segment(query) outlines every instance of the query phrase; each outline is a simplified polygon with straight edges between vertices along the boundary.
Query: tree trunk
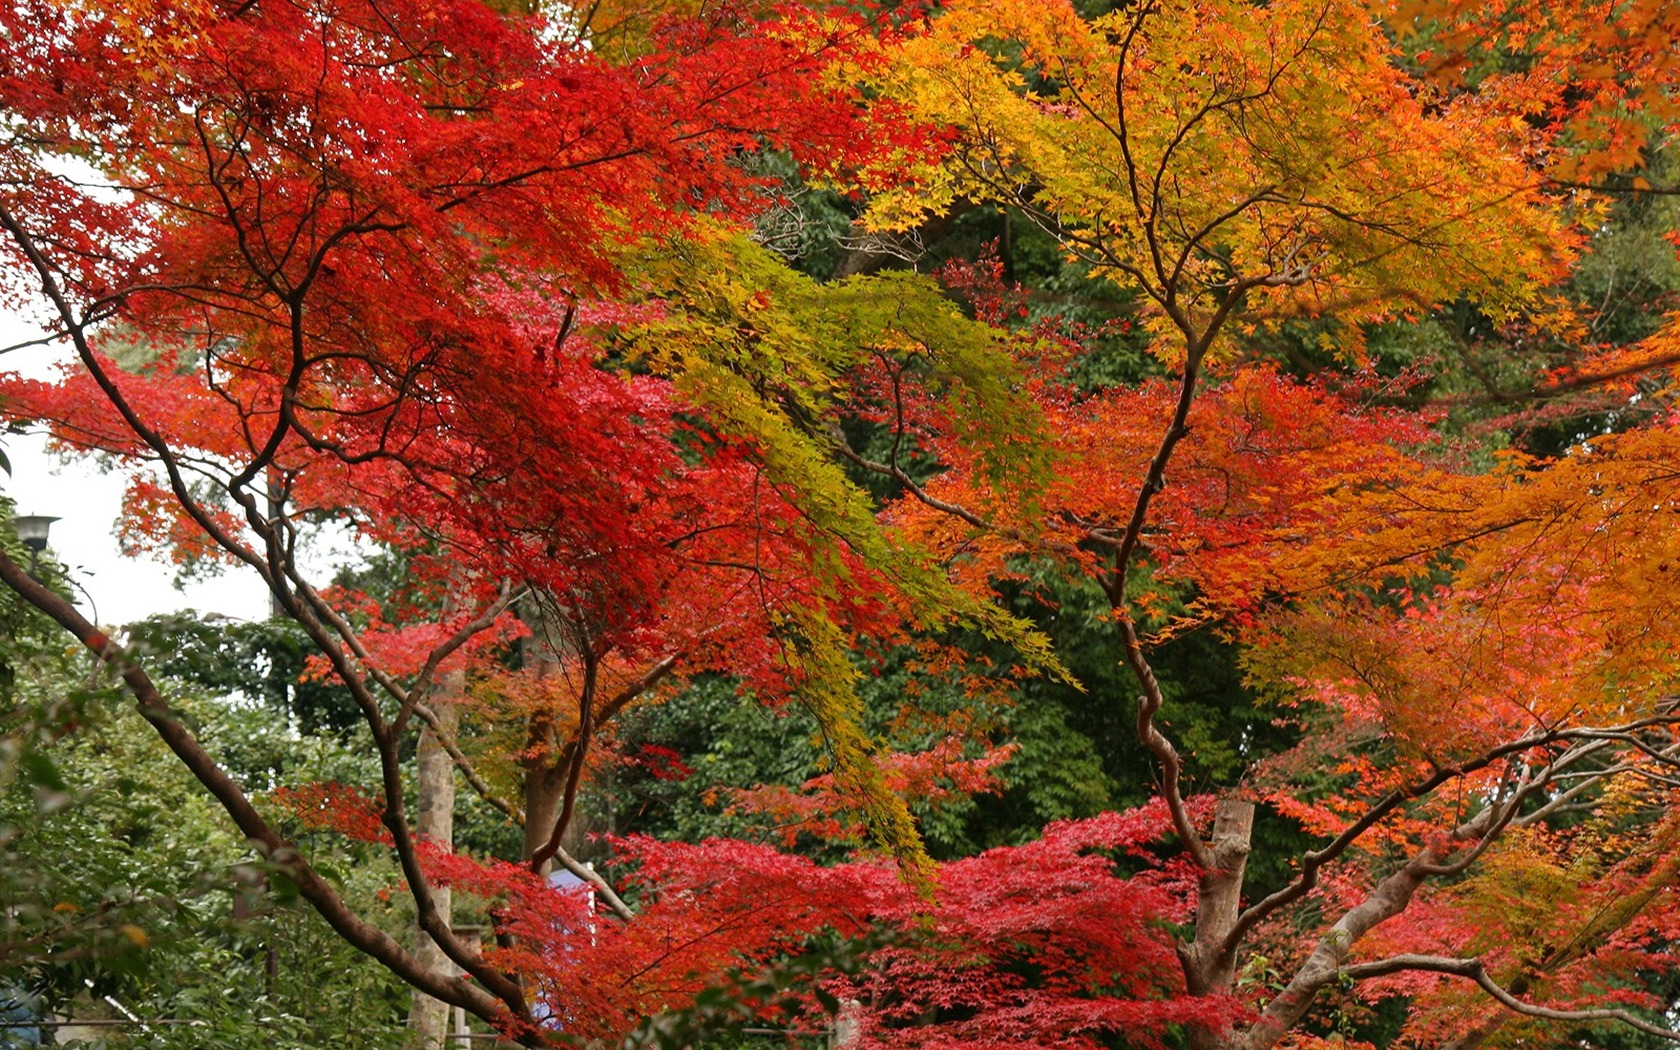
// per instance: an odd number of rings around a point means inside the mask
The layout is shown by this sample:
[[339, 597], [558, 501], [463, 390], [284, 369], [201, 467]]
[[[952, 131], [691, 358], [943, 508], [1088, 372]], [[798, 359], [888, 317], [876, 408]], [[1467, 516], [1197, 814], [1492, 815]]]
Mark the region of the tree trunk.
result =
[[525, 763], [525, 775], [523, 787], [523, 806], [526, 816], [523, 832], [521, 860], [529, 862], [548, 841], [559, 815], [564, 794], [565, 768], [553, 763], [552, 756], [541, 754], [536, 759]]
[[[421, 731], [417, 756], [415, 830], [419, 838], [452, 848], [455, 793], [454, 765], [438, 736], [428, 724]], [[423, 1050], [442, 1048], [449, 1031], [449, 1006], [416, 990], [412, 994], [409, 1023], [416, 1036], [415, 1044]], [[458, 723], [458, 705], [464, 685], [463, 675], [459, 671], [440, 674], [427, 700], [444, 731], [453, 736]], [[415, 929], [415, 954], [430, 970], [449, 972], [453, 965], [426, 932]], [[432, 889], [441, 913], [451, 916], [452, 894], [446, 886]]]
[[[1250, 851], [1255, 808], [1252, 802], [1236, 799], [1221, 799], [1216, 807], [1211, 850], [1214, 865], [1200, 875], [1193, 940], [1178, 947], [1188, 992], [1193, 995], [1218, 995], [1232, 992], [1236, 953], [1224, 948], [1240, 912], [1246, 864]], [[1210, 1050], [1221, 1042], [1220, 1034], [1203, 1029], [1193, 1029], [1190, 1041], [1191, 1050]]]
[[[521, 792], [525, 818], [521, 860], [529, 862], [547, 845], [562, 814], [572, 763], [583, 760], [579, 754], [566, 755], [568, 748], [551, 715], [542, 713], [535, 716], [528, 727], [525, 757], [520, 760], [525, 773]], [[548, 600], [533, 598], [520, 603], [519, 614], [531, 632], [521, 641], [522, 666], [539, 682], [562, 673], [562, 660], [571, 653], [559, 651], [574, 645], [572, 633], [563, 626], [563, 614]], [[561, 848], [574, 856], [585, 834], [586, 821], [575, 811], [562, 835]], [[549, 860], [540, 874], [545, 874], [555, 866]]]
[[[524, 757], [520, 760], [524, 770], [522, 789], [525, 815], [521, 860], [528, 863], [547, 842], [560, 812], [565, 782], [565, 769], [557, 760], [561, 742], [555, 729], [552, 715], [538, 712], [529, 725]], [[527, 673], [540, 682], [560, 673], [559, 657], [551, 645], [557, 634], [547, 626], [544, 604], [534, 598], [521, 602], [519, 614], [530, 631], [520, 642], [521, 662]]]

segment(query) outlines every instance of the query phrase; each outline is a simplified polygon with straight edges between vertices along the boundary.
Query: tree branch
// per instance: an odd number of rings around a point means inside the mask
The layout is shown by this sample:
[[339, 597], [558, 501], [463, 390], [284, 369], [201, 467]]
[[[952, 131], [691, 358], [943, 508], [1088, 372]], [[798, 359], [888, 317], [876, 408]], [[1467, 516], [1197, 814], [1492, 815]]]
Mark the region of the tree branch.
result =
[[1599, 1008], [1579, 1010], [1559, 1010], [1522, 1001], [1501, 986], [1489, 975], [1480, 959], [1458, 959], [1436, 956], [1404, 954], [1377, 961], [1344, 966], [1340, 972], [1351, 979], [1360, 980], [1408, 971], [1434, 972], [1471, 979], [1504, 1007], [1518, 1014], [1543, 1019], [1573, 1022], [1616, 1021], [1660, 1038], [1680, 1042], [1680, 1032], [1652, 1024], [1619, 1008]]
[[586, 881], [605, 902], [611, 910], [623, 920], [629, 921], [635, 918], [635, 913], [612, 888], [606, 880], [591, 868], [579, 862], [565, 850], [557, 846], [554, 855], [556, 861], [573, 874]]

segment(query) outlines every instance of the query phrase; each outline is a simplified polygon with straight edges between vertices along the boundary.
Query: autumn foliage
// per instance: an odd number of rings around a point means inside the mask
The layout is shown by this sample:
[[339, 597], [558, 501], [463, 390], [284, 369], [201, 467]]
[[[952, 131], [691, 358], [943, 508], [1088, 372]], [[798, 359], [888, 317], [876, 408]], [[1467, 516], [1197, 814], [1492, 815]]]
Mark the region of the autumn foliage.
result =
[[[0, 290], [45, 316], [76, 361], [53, 383], [0, 374], [6, 418], [46, 426], [67, 453], [108, 453], [132, 473], [126, 543], [254, 571], [319, 650], [310, 673], [344, 687], [379, 755], [381, 783], [291, 785], [256, 800], [215, 765], [145, 671], [71, 605], [1, 559], [0, 577], [115, 668], [158, 733], [341, 935], [427, 995], [467, 1009], [528, 1044], [616, 1038], [837, 940], [865, 945], [863, 967], [815, 973], [737, 1011], [779, 1026], [824, 1026], [844, 1002], [855, 1047], [1299, 1046], [1376, 1031], [1381, 1004], [1405, 1000], [1395, 1045], [1576, 1038], [1605, 1024], [1666, 1037], [1675, 913], [1677, 455], [1671, 328], [1627, 344], [1595, 340], [1567, 283], [1610, 209], [1595, 193], [1656, 191], [1646, 167], [1672, 134], [1675, 26], [1664, 5], [1388, 4], [1309, 0], [1075, 5], [1071, 3], [546, 5], [532, 15], [469, 0], [124, 4], [28, 0], [0, 8]], [[695, 770], [659, 744], [627, 757], [614, 737], [626, 713], [722, 679], [745, 701], [801, 707], [823, 739], [830, 766], [813, 779], [718, 795], [764, 830], [760, 843], [610, 838], [606, 878], [571, 858], [582, 787], [620, 761], [685, 784]], [[1000, 788], [1022, 748], [975, 711], [1009, 705], [1026, 679], [1065, 683], [1134, 726], [1147, 805], [1052, 824], [1030, 840], [935, 864], [911, 813]], [[835, 192], [870, 245], [999, 207], [1052, 242], [1070, 282], [1121, 304], [1106, 324], [1064, 321], [984, 253], [930, 276], [893, 269], [816, 281], [748, 236], [797, 183]], [[1451, 355], [1396, 366], [1376, 342], [1451, 309], [1567, 346], [1529, 379], [1535, 398], [1589, 390], [1597, 410], [1551, 450], [1474, 429], [1424, 392]], [[1199, 782], [1157, 665], [1170, 644], [1201, 632], [1232, 648], [1290, 747], [1235, 741], [1241, 778]], [[390, 849], [445, 973], [357, 914], [278, 830], [288, 821]], [[417, 831], [403, 750], [424, 725], [482, 799], [524, 830], [519, 856], [474, 857]], [[872, 736], [858, 683], [892, 653], [963, 695], [913, 754]], [[1132, 677], [1122, 690], [1080, 681], [1021, 602], [1082, 589], [1101, 598], [1084, 632]], [[312, 579], [297, 556], [322, 525], [397, 555], [404, 577], [384, 593]], [[1078, 370], [1119, 339], [1138, 352], [1127, 378], [1091, 383]], [[492, 938], [458, 936], [436, 889], [482, 906]], [[814, 838], [852, 858], [825, 866], [791, 851]], [[546, 877], [558, 863], [594, 892], [557, 893]]]

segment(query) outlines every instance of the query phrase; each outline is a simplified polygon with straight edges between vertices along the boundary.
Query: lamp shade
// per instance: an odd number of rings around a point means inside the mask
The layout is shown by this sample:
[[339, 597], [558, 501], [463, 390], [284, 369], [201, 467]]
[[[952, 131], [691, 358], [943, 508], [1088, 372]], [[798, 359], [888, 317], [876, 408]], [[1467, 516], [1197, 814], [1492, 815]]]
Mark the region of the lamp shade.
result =
[[50, 525], [60, 519], [52, 516], [34, 515], [25, 515], [14, 517], [14, 526], [19, 539], [26, 547], [38, 553], [46, 549]]

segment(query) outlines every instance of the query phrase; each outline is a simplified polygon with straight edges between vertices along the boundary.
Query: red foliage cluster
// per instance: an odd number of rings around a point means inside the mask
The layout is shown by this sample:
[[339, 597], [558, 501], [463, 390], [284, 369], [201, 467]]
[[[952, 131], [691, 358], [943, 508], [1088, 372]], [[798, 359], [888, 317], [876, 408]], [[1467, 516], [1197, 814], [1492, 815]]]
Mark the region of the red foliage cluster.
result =
[[319, 782], [295, 786], [283, 786], [270, 793], [271, 802], [297, 819], [304, 827], [312, 829], [329, 829], [361, 841], [389, 844], [391, 835], [382, 824], [383, 800], [355, 786], [334, 782]]
[[[886, 1048], [1033, 1047], [1081, 1050], [1100, 1048], [1104, 1034], [1122, 1032], [1141, 1046], [1164, 1047], [1168, 1032], [1183, 1026], [1224, 1029], [1240, 1018], [1239, 1006], [1228, 997], [1186, 997], [1174, 950], [1173, 924], [1187, 919], [1196, 874], [1181, 861], [1162, 863], [1154, 848], [1169, 826], [1163, 806], [1054, 824], [1039, 841], [941, 865], [934, 899], [919, 898], [887, 863], [862, 860], [829, 867], [761, 845], [716, 839], [696, 845], [632, 838], [616, 842], [619, 859], [631, 865], [639, 913], [629, 922], [590, 909], [582, 892], [560, 892], [522, 867], [427, 850], [426, 868], [438, 881], [490, 900], [498, 931], [516, 947], [488, 949], [500, 967], [525, 975], [539, 1010], [569, 1036], [596, 1039], [621, 1034], [659, 1010], [680, 1009], [725, 971], [747, 969], [800, 949], [807, 939], [826, 932], [853, 938], [884, 929], [896, 931], [894, 942], [872, 954], [864, 976], [829, 979], [828, 992], [872, 1004], [861, 1046]], [[819, 1006], [807, 998], [804, 1016], [779, 1015], [785, 1023], [824, 1023]]]
[[1239, 1020], [1242, 1012], [1230, 998], [1185, 996], [1170, 925], [1188, 919], [1196, 874], [1180, 860], [1162, 865], [1149, 847], [1170, 829], [1164, 805], [1052, 824], [1037, 842], [999, 849], [941, 866], [939, 899], [931, 909], [904, 895], [884, 912], [909, 934], [906, 943], [877, 954], [872, 975], [857, 985], [858, 996], [875, 1005], [863, 1045], [882, 1048], [1039, 1047], [1078, 1050], [1103, 1046], [1104, 1034], [1122, 1033], [1138, 1046], [1163, 1047], [1169, 1031], [1182, 1027], [1223, 1030]]
[[[913, 753], [895, 752], [879, 757], [886, 786], [901, 797], [935, 807], [951, 801], [999, 791], [1003, 787], [997, 771], [1019, 749], [1013, 744], [988, 749], [980, 755], [966, 757], [967, 741], [953, 735], [940, 740], [927, 750]], [[824, 774], [808, 780], [796, 790], [782, 785], [765, 785], [736, 791], [730, 807], [733, 811], [761, 815], [771, 823], [775, 835], [789, 848], [804, 835], [831, 842], [862, 842], [867, 829], [856, 809], [856, 800], [839, 787], [833, 774]]]
[[[623, 253], [761, 204], [765, 183], [742, 158], [758, 150], [784, 150], [815, 171], [875, 172], [893, 150], [934, 147], [887, 103], [864, 108], [854, 83], [892, 26], [867, 13], [815, 12], [800, 5], [707, 4], [695, 17], [662, 19], [633, 63], [615, 64], [592, 48], [470, 0], [165, 5], [106, 11], [37, 1], [0, 11], [0, 106], [31, 126], [30, 146], [0, 158], [4, 207], [26, 238], [56, 258], [55, 278], [72, 311], [104, 324], [83, 370], [51, 385], [7, 375], [0, 384], [12, 416], [49, 422], [63, 444], [170, 461], [180, 477], [136, 482], [130, 541], [201, 557], [258, 513], [265, 482], [297, 520], [326, 515], [350, 522], [363, 537], [416, 551], [416, 572], [454, 581], [460, 608], [481, 604], [504, 578], [562, 596], [602, 648], [657, 657], [681, 649], [687, 670], [724, 661], [783, 689], [771, 622], [787, 606], [869, 608], [884, 583], [863, 573], [845, 597], [813, 592], [811, 563], [826, 542], [744, 448], [701, 426], [667, 380], [603, 364], [613, 347], [583, 321], [622, 320]], [[387, 631], [369, 632], [392, 674], [415, 671], [449, 625]], [[92, 157], [120, 186], [103, 197], [53, 169], [53, 154]], [[250, 506], [225, 508], [185, 496], [196, 472], [249, 494]]]

